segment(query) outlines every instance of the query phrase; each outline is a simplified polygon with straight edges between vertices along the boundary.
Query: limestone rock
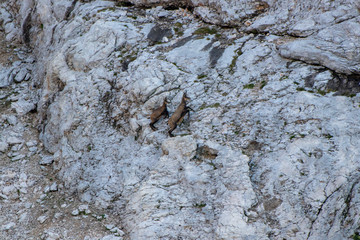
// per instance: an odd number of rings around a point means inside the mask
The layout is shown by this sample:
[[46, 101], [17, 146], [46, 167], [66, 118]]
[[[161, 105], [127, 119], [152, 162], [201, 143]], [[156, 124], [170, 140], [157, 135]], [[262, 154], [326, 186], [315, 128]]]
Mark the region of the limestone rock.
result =
[[[359, 28], [359, 5], [351, 0], [327, 1], [242, 1], [176, 1], [172, 0], [90, 1], [9, 0], [0, 2], [0, 50], [13, 51], [12, 57], [5, 51], [0, 54], [0, 148], [1, 153], [0, 195], [3, 226], [0, 238], [39, 238], [34, 232], [45, 232], [40, 238], [52, 238], [123, 239], [350, 239], [358, 237], [359, 217], [359, 134]], [[149, 128], [149, 116], [165, 96], [171, 101], [168, 107], [170, 115], [174, 113], [185, 91], [190, 98], [188, 105], [194, 110], [184, 117], [174, 132], [175, 138], [168, 137], [167, 118], [157, 122], [158, 131]], [[28, 227], [33, 219], [45, 223], [33, 230]]]
[[42, 165], [49, 165], [53, 163], [54, 161], [54, 160], [53, 156], [41, 156], [43, 157], [39, 160], [39, 164]]
[[9, 144], [8, 146], [8, 143], [4, 142], [0, 142], [0, 152], [4, 153], [8, 148]]
[[48, 217], [45, 215], [43, 215], [37, 218], [37, 220], [40, 221], [38, 222], [42, 224], [43, 223], [47, 220]]
[[344, 73], [348, 75], [355, 74], [360, 74], [359, 58], [360, 54], [354, 50], [354, 46], [356, 46], [360, 36], [356, 33], [359, 28], [360, 30], [360, 18], [358, 17], [353, 19], [340, 23], [322, 30], [308, 38], [295, 40], [281, 45], [279, 47], [280, 54], [287, 58], [295, 59], [307, 62], [311, 64], [318, 64], [326, 67], [339, 73]]

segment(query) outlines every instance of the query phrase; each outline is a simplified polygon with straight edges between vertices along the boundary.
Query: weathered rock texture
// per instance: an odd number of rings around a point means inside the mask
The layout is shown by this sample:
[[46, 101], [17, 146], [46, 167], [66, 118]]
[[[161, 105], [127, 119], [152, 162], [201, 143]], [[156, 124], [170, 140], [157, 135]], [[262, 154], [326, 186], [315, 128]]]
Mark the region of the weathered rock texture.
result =
[[[3, 101], [3, 110], [15, 109], [16, 115], [35, 118], [43, 150], [39, 151], [37, 161], [59, 180], [55, 186], [51, 180], [43, 191], [71, 196], [99, 211], [104, 211], [119, 226], [109, 225], [105, 227], [113, 234], [108, 236], [96, 231], [81, 238], [128, 239], [348, 239], [359, 237], [360, 225], [359, 203], [360, 125], [360, 100], [359, 7], [355, 1], [170, 1], [72, 1], [30, 0], [2, 2], [0, 14], [5, 41], [25, 48], [23, 61], [11, 61], [0, 69], [0, 86], [6, 97], [12, 96], [10, 89], [21, 85], [25, 89], [20, 96]], [[167, 133], [167, 120], [159, 120], [157, 131], [151, 131], [149, 115], [166, 97], [171, 101], [168, 112], [173, 113], [185, 91], [191, 99], [189, 104], [194, 110], [174, 132], [176, 137], [170, 138]], [[69, 238], [77, 235], [76, 230], [61, 236], [64, 225], [59, 223], [55, 215], [35, 216], [41, 224], [52, 218], [52, 225], [41, 233], [44, 239]], [[0, 151], [8, 155], [0, 159], [10, 162], [11, 153], [22, 150], [20, 136], [5, 137], [7, 124], [3, 124]], [[5, 232], [2, 237], [11, 240], [11, 232], [18, 220], [6, 222], [2, 219]], [[3, 199], [13, 199], [18, 185], [13, 188], [2, 188]], [[79, 218], [89, 208], [79, 206], [67, 218]], [[35, 232], [23, 230], [28, 239], [39, 237]]]

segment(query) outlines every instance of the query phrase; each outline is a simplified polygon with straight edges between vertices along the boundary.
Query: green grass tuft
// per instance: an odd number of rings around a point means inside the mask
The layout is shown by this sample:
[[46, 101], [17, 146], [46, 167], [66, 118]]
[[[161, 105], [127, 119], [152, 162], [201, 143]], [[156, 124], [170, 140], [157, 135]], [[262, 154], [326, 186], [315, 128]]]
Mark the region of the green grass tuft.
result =
[[305, 91], [305, 88], [301, 87], [297, 87], [296, 90], [299, 91]]
[[244, 85], [244, 87], [242, 88], [247, 89], [253, 89], [255, 85], [251, 83], [252, 84], [248, 84]]
[[213, 28], [206, 27], [202, 27], [194, 31], [195, 36], [196, 35], [200, 35], [215, 34], [217, 33], [217, 30]]
[[260, 89], [261, 89], [265, 87], [267, 83], [268, 82], [264, 80], [261, 82]]

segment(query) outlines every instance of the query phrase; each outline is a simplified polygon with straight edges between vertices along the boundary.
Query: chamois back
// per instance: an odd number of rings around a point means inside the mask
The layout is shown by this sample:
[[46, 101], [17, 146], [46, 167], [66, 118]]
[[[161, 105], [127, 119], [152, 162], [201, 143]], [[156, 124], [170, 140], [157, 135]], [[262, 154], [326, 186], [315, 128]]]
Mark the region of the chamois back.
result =
[[159, 121], [162, 116], [168, 117], [169, 116], [167, 108], [168, 101], [166, 97], [165, 97], [163, 101], [163, 105], [154, 110], [152, 114], [150, 116], [151, 123], [149, 125], [154, 131], [157, 130], [155, 126], [153, 125], [158, 121]]
[[[184, 93], [180, 104], [175, 111], [168, 121], [169, 130], [168, 132], [170, 136], [173, 136], [172, 132], [182, 121], [185, 115], [189, 112], [191, 108], [187, 107], [187, 105], [186, 101], [190, 100], [190, 98]], [[189, 115], [190, 117], [190, 114]]]

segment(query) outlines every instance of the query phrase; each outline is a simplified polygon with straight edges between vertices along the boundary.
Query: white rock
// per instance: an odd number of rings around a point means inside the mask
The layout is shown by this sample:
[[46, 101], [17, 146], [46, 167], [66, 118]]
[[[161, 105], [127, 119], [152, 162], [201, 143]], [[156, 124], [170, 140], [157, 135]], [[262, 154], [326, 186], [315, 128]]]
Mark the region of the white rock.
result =
[[32, 141], [28, 141], [25, 143], [27, 147], [30, 147], [28, 148], [36, 146], [38, 142], [35, 140], [30, 140]]
[[51, 155], [47, 156], [42, 156], [39, 161], [39, 164], [42, 165], [51, 165], [54, 161], [54, 160], [53, 156], [49, 156]]
[[11, 145], [18, 144], [22, 143], [23, 141], [23, 140], [17, 137], [9, 136], [11, 137], [8, 137], [6, 141], [7, 141], [7, 143]]
[[28, 218], [28, 214], [29, 213], [26, 212], [22, 213], [19, 217], [19, 222], [21, 223], [25, 222]]
[[104, 236], [104, 237], [100, 239], [103, 240], [122, 240], [123, 238], [122, 237], [118, 237], [113, 235], [106, 235], [108, 236]]
[[[39, 107], [40, 138], [46, 150], [56, 155], [55, 173], [64, 185], [64, 191], [80, 193], [80, 198], [103, 208], [110, 206], [123, 210], [122, 221], [129, 231], [128, 239], [187, 239], [276, 239], [346, 239], [352, 236], [359, 225], [357, 170], [359, 163], [359, 94], [351, 98], [328, 93], [323, 96], [316, 90], [327, 91], [328, 83], [334, 82], [357, 93], [359, 69], [359, 7], [352, 0], [330, 1], [304, 1], [296, 5], [293, 1], [254, 1], [250, 0], [190, 1], [199, 20], [186, 10], [167, 11], [162, 8], [149, 8], [135, 20], [125, 16], [130, 14], [108, 1], [78, 1], [69, 19], [64, 20], [64, 15], [72, 1], [53, 1], [52, 5], [45, 0], [19, 1], [15, 9], [11, 0], [1, 2], [0, 13], [6, 38], [15, 43], [23, 31], [20, 26], [30, 9], [43, 26], [39, 34], [31, 34], [32, 56], [33, 74], [44, 81], [25, 82], [16, 74], [27, 60], [18, 61], [11, 67], [0, 67], [0, 86], [10, 86], [15, 79], [21, 83], [12, 85], [17, 95], [6, 96], [8, 89], [1, 89], [1, 98], [11, 102], [18, 116], [28, 111], [27, 104], [36, 103]], [[168, 138], [165, 121], [159, 121], [159, 130], [154, 132], [148, 128], [148, 116], [158, 98], [165, 95], [170, 98], [169, 113], [174, 112], [185, 89], [191, 97], [189, 104], [195, 110], [187, 120], [175, 130], [175, 134], [191, 133], [191, 136]], [[184, 37], [172, 36], [166, 44], [149, 45], [146, 37], [159, 18], [166, 15], [183, 24]], [[5, 141], [12, 129], [18, 134], [27, 129], [17, 129], [22, 124], [2, 124], [0, 141]], [[217, 28], [218, 34], [193, 35], [199, 27]], [[216, 157], [202, 153], [196, 144], [203, 144], [218, 151]], [[15, 157], [22, 153], [16, 142], [6, 155]], [[7, 208], [12, 199], [4, 194], [1, 211]], [[0, 181], [13, 183], [16, 179], [7, 179], [2, 171]], [[134, 4], [153, 4], [154, 1], [134, 0]], [[205, 23], [233, 26], [230, 30]], [[308, 79], [315, 79], [312, 87], [305, 86]], [[171, 30], [173, 20], [165, 24]], [[13, 238], [34, 238], [27, 235]], [[19, 234], [25, 233], [19, 225]], [[34, 83], [43, 85], [32, 88]], [[16, 168], [19, 163], [10, 163]], [[27, 73], [24, 80], [31, 78]], [[213, 147], [205, 142], [212, 141]], [[136, 141], [133, 132], [137, 131]]]
[[84, 212], [89, 211], [89, 206], [85, 204], [83, 204], [79, 206], [78, 209], [80, 212]]
[[13, 222], [11, 222], [2, 226], [2, 230], [8, 230], [12, 229], [17, 225]]
[[12, 82], [13, 80], [11, 74], [11, 69], [5, 68], [1, 66], [0, 71], [0, 88], [3, 88], [9, 86]]
[[36, 107], [34, 103], [26, 101], [21, 99], [22, 100], [20, 100], [16, 102], [12, 102], [11, 104], [11, 108], [15, 110], [17, 114], [21, 115], [25, 115], [26, 114], [32, 110]]
[[192, 136], [186, 136], [182, 137], [178, 137], [170, 138], [163, 142], [162, 147], [163, 153], [170, 156], [176, 156], [180, 157], [183, 156], [190, 157], [194, 155], [197, 147], [197, 145], [195, 141]]
[[12, 158], [11, 157], [11, 161], [18, 161], [25, 158], [27, 156], [24, 154], [20, 154], [16, 156]]
[[49, 218], [45, 215], [43, 215], [39, 217], [38, 216], [37, 221], [38, 221], [42, 224], [43, 223]]
[[24, 80], [25, 80], [27, 73], [28, 75], [28, 71], [27, 69], [23, 67], [24, 68], [21, 68], [19, 72], [15, 75], [14, 80], [15, 82], [19, 83]]
[[13, 185], [10, 185], [2, 187], [2, 193], [6, 195], [7, 196], [8, 196], [15, 193], [17, 190], [15, 186]]
[[50, 186], [48, 185], [44, 188], [43, 192], [45, 193], [49, 193], [50, 191]]
[[74, 216], [76, 216], [80, 214], [79, 210], [77, 209], [74, 210], [70, 213]]
[[[44, 200], [47, 196], [47, 194], [41, 194], [39, 199], [40, 201]], [[47, 189], [49, 188], [45, 187], [44, 192], [47, 191], [49, 190]]]
[[3, 152], [4, 154], [5, 150], [6, 152], [9, 146], [7, 142], [0, 142], [0, 152]]
[[58, 190], [58, 186], [56, 182], [55, 182], [51, 184], [49, 188], [50, 193], [51, 192], [54, 192]]
[[18, 121], [16, 116], [14, 115], [10, 115], [6, 117], [6, 119], [10, 125], [16, 125]]
[[29, 151], [33, 153], [37, 151], [39, 149], [36, 147], [29, 147]]

